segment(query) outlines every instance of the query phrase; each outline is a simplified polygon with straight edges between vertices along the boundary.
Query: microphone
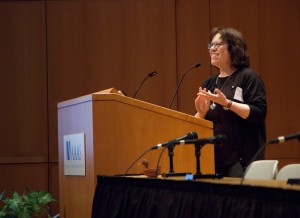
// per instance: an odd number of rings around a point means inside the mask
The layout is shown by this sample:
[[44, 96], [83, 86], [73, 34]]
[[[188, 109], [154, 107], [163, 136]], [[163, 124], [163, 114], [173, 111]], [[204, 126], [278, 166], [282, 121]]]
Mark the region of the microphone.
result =
[[209, 138], [198, 139], [194, 139], [180, 140], [179, 140], [177, 144], [194, 144], [198, 145], [213, 144], [221, 145], [226, 142], [227, 138], [226, 135], [217, 135]]
[[271, 144], [280, 143], [284, 143], [286, 141], [298, 138], [298, 139], [300, 143], [300, 132], [298, 132], [296, 133], [291, 134], [284, 136], [280, 136], [277, 138], [271, 140], [267, 143], [260, 147], [259, 149], [252, 158], [249, 162], [240, 183], [242, 185], [243, 182], [245, 178], [245, 176], [249, 168], [249, 167], [257, 158], [266, 147], [267, 145]]
[[138, 92], [144, 83], [147, 79], [156, 75], [157, 75], [157, 71], [152, 71], [154, 72], [149, 73], [144, 79], [135, 92], [133, 98], [135, 98]]
[[191, 132], [183, 136], [176, 139], [172, 140], [162, 143], [156, 145], [151, 148], [151, 150], [153, 150], [168, 146], [170, 145], [179, 144], [180, 139], [181, 140], [190, 139], [197, 139], [198, 137], [197, 133], [195, 132]]
[[196, 68], [200, 67], [201, 64], [198, 63], [194, 65], [185, 72], [182, 77], [173, 95], [171, 102], [169, 104], [168, 108], [170, 109], [173, 102], [178, 92], [182, 82], [186, 74], [193, 69]]
[[274, 139], [270, 140], [271, 141], [267, 144], [283, 143], [286, 141], [288, 141], [294, 139], [298, 139], [300, 143], [300, 132], [298, 132], [284, 136], [280, 136]]

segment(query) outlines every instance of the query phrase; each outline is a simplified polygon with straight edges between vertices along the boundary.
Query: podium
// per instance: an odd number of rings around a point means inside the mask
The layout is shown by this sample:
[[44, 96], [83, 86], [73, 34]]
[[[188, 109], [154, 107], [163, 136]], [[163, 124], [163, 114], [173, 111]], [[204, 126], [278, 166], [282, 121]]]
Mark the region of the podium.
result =
[[[58, 111], [58, 133], [59, 155], [59, 197], [60, 213], [61, 217], [91, 217], [93, 198], [97, 182], [97, 175], [110, 175], [123, 174], [130, 165], [134, 161], [144, 152], [159, 143], [171, 140], [184, 135], [191, 131], [197, 132], [199, 139], [213, 136], [213, 124], [209, 121], [156, 105], [121, 95], [113, 88], [84, 96], [58, 103], [57, 107]], [[66, 175], [66, 146], [65, 137], [74, 134], [79, 134], [84, 135], [84, 175]], [[174, 172], [188, 172], [195, 173], [196, 169], [196, 165], [195, 150], [193, 145], [179, 145], [174, 148]], [[201, 167], [201, 173], [208, 174], [214, 174], [214, 148], [212, 144], [207, 144], [201, 150], [201, 155], [200, 159]], [[156, 149], [146, 154], [143, 158], [148, 160], [150, 166], [155, 167], [158, 159], [163, 149]], [[167, 148], [160, 162], [161, 172], [169, 172], [169, 160]], [[144, 171], [137, 164], [127, 173], [132, 174], [138, 174]]]

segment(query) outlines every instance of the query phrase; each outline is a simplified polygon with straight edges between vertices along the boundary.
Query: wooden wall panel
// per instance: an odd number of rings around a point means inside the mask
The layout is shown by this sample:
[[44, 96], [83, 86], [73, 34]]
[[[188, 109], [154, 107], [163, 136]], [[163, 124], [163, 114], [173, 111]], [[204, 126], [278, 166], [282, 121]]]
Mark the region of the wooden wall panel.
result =
[[0, 165], [0, 173], [1, 177], [0, 188], [1, 193], [3, 190], [12, 191], [16, 191], [20, 194], [24, 192], [26, 187], [30, 188], [31, 190], [44, 191], [48, 191], [48, 167], [47, 163], [45, 164], [16, 164]]
[[57, 201], [51, 203], [50, 206], [50, 213], [54, 215], [55, 214], [59, 213], [59, 170], [58, 163], [50, 163], [49, 166], [49, 191]]
[[176, 75], [175, 8], [174, 0], [165, 1], [155, 0], [152, 1], [48, 1], [47, 6], [48, 60], [49, 66], [49, 111], [50, 129], [51, 159], [57, 160], [57, 115], [56, 106], [58, 102], [112, 87], [122, 90], [130, 96], [132, 96], [137, 87], [148, 74], [154, 70], [158, 70], [158, 75], [146, 82], [137, 96], [140, 99], [163, 106], [166, 106], [176, 83]]
[[[187, 0], [176, 1], [176, 22], [177, 56], [177, 66], [178, 82], [180, 81], [184, 73], [197, 62], [201, 64], [200, 68], [193, 69], [193, 70], [186, 74], [178, 93], [178, 110], [190, 114], [195, 114], [195, 110], [194, 101], [199, 87], [210, 74], [210, 63], [207, 46], [209, 33], [210, 33], [209, 18], [209, 1]], [[174, 101], [172, 108], [176, 108], [176, 101]]]
[[0, 153], [0, 163], [21, 162], [39, 162], [47, 161], [48, 157], [47, 142], [48, 144], [47, 119], [47, 85], [46, 60], [45, 4], [41, 2], [0, 2], [0, 27], [1, 31], [0, 38], [0, 57], [1, 75], [0, 98], [1, 103], [0, 112], [0, 136], [1, 140]]
[[[297, 0], [282, 1], [278, 0], [272, 1], [260, 1], [260, 38], [261, 42], [260, 53], [262, 77], [265, 82], [268, 92], [268, 102], [269, 106], [267, 119], [268, 129], [267, 129], [269, 138], [274, 138], [278, 136], [297, 132], [300, 130], [299, 126], [300, 118], [299, 110], [300, 106], [299, 87], [299, 80], [300, 78], [298, 65], [300, 45], [299, 41], [300, 35], [300, 2]], [[288, 163], [296, 162], [300, 162], [300, 146], [298, 141], [294, 140], [283, 144], [268, 146], [267, 150], [268, 157], [281, 160]]]
[[48, 129], [47, 98], [47, 68], [46, 45], [46, 26], [45, 1], [0, 1], [0, 67], [1, 75], [0, 98], [1, 103], [0, 112], [0, 136], [1, 140], [0, 149], [0, 193], [4, 190], [24, 192], [26, 186], [33, 190], [44, 190], [49, 191], [48, 164]]

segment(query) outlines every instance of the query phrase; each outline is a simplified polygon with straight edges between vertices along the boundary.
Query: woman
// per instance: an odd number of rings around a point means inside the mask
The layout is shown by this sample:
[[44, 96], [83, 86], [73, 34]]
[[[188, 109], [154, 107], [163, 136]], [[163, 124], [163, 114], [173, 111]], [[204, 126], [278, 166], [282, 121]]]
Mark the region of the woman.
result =
[[[265, 120], [267, 112], [267, 107], [265, 89], [263, 82], [255, 71], [249, 68], [250, 63], [250, 59], [247, 52], [247, 47], [240, 32], [231, 28], [214, 28], [211, 33], [208, 47], [212, 65], [216, 67], [219, 71], [218, 75], [214, 75], [207, 79], [199, 89], [195, 102], [195, 106], [197, 110], [195, 117], [204, 118], [213, 122], [214, 126], [214, 135], [223, 134], [227, 136], [226, 142], [220, 146], [215, 146], [215, 160], [216, 172], [224, 176], [233, 177], [242, 177], [245, 169], [259, 148], [265, 143], [266, 139]], [[264, 151], [258, 158], [259, 159], [264, 159]]]

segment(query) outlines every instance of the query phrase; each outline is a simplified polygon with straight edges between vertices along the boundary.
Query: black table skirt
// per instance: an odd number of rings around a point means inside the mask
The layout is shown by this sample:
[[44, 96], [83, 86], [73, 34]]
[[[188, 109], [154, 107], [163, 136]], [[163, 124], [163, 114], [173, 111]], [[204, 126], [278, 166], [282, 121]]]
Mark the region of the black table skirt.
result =
[[235, 217], [254, 218], [263, 217], [270, 218], [279, 217], [300, 218], [300, 191], [287, 190], [276, 188], [261, 187], [255, 186], [219, 184], [199, 182], [195, 181], [183, 181], [152, 179], [148, 179], [121, 177], [113, 177], [99, 176], [98, 179], [93, 202], [92, 214], [92, 218], [135, 218], [151, 218], [168, 217], [172, 218], [207, 217]]

